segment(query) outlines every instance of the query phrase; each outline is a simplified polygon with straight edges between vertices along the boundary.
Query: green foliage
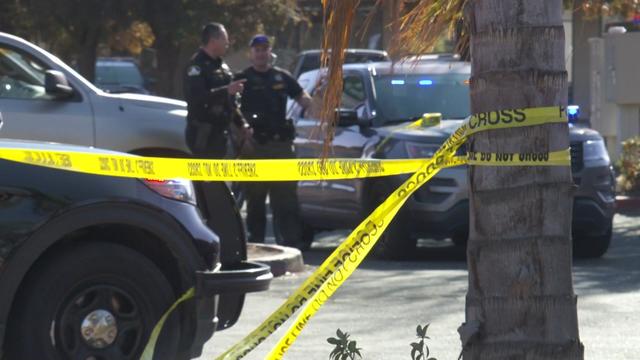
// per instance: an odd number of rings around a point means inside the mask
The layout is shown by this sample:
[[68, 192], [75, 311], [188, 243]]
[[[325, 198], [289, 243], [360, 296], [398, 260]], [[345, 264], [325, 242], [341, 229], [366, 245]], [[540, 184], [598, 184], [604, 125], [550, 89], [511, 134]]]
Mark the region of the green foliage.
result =
[[330, 344], [335, 345], [335, 347], [330, 354], [330, 360], [353, 360], [356, 358], [356, 354], [359, 358], [363, 358], [360, 351], [362, 349], [357, 347], [356, 341], [349, 340], [349, 334], [338, 329], [336, 332], [337, 337], [335, 338], [331, 337], [326, 340]]
[[628, 194], [640, 194], [640, 137], [636, 137], [627, 140], [622, 143], [622, 152], [621, 157], [617, 164], [620, 174], [617, 179], [617, 183], [618, 191]]
[[414, 342], [410, 344], [411, 348], [411, 360], [437, 360], [433, 357], [429, 357], [430, 351], [427, 345], [425, 340], [430, 339], [427, 335], [427, 330], [430, 324], [426, 324], [425, 326], [418, 325], [416, 329], [416, 337], [421, 340], [418, 342]]
[[[273, 33], [291, 22], [297, 22], [304, 18], [297, 5], [297, 0], [261, 0], [258, 7], [257, 2], [241, 0], [29, 0], [0, 1], [0, 30], [18, 35], [41, 44], [67, 62], [74, 64], [85, 77], [92, 79], [98, 46], [106, 45], [118, 55], [136, 55], [142, 48], [150, 45], [158, 49], [161, 89], [176, 90], [174, 73], [182, 71], [182, 59], [176, 58], [190, 56], [198, 46], [201, 27], [207, 22], [216, 21], [225, 24], [236, 46], [244, 46], [250, 37], [257, 32]], [[167, 95], [179, 95], [163, 91]]]

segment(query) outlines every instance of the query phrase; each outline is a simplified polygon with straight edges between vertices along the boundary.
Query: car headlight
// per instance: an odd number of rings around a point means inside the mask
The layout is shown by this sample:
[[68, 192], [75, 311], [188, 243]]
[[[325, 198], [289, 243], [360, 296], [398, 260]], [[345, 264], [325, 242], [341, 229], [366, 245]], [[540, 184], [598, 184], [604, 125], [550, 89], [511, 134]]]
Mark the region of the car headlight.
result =
[[609, 166], [610, 160], [606, 147], [602, 138], [597, 140], [588, 140], [583, 143], [583, 159], [585, 166], [590, 167]]
[[145, 185], [158, 194], [164, 197], [171, 199], [189, 203], [196, 205], [195, 191], [192, 182], [188, 180], [180, 179], [159, 180], [147, 179], [142, 180]]
[[433, 157], [436, 152], [440, 147], [440, 144], [428, 144], [420, 143], [406, 142], [405, 145], [407, 153], [409, 158], [429, 158]]

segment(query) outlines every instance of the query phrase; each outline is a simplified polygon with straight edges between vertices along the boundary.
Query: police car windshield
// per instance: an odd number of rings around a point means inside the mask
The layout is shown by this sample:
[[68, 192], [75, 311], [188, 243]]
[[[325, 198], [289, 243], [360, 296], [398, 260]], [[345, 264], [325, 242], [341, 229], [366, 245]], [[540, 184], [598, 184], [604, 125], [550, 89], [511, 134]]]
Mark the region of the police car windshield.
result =
[[395, 74], [376, 76], [374, 80], [376, 95], [376, 110], [380, 118], [386, 123], [396, 122], [409, 119], [423, 113], [434, 112], [442, 113], [443, 119], [464, 119], [470, 114], [470, 99], [468, 81], [468, 74], [439, 74], [435, 75], [425, 74]]

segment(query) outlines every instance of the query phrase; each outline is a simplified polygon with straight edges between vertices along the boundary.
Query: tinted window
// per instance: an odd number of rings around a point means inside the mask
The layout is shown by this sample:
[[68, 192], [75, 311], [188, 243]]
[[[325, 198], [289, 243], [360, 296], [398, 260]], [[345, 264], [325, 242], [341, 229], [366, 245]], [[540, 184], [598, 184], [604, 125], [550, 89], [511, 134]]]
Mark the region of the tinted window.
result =
[[127, 62], [107, 62], [103, 63], [98, 63], [96, 67], [96, 84], [101, 85], [133, 85], [142, 87], [144, 84], [143, 78], [138, 68], [135, 64]]
[[375, 78], [376, 100], [376, 109], [380, 117], [385, 121], [402, 120], [421, 115], [428, 112], [441, 112], [444, 119], [462, 119], [468, 116], [470, 111], [470, 98], [468, 82], [469, 74], [445, 74], [431, 75], [427, 74], [419, 75], [408, 75], [399, 74], [379, 76]]
[[341, 107], [347, 109], [355, 109], [364, 103], [366, 97], [364, 84], [361, 77], [356, 75], [352, 75], [350, 76], [346, 76], [343, 81], [343, 91], [341, 103]]
[[302, 65], [300, 69], [300, 74], [316, 69], [320, 68], [320, 54], [308, 54], [303, 57], [303, 61]]
[[51, 99], [52, 97], [46, 93], [44, 85], [45, 73], [47, 69], [45, 65], [28, 54], [0, 45], [0, 98], [25, 99]]

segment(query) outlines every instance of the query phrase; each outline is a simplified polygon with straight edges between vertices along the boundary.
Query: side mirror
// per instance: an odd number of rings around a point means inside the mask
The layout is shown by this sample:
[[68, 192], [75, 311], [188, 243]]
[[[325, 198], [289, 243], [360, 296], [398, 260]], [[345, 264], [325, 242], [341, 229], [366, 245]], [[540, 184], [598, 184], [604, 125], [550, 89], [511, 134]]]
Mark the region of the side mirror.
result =
[[65, 76], [62, 72], [55, 70], [47, 70], [45, 73], [45, 90], [47, 94], [50, 94], [60, 98], [69, 97], [73, 95], [73, 89], [69, 85], [67, 80]]
[[356, 110], [346, 109], [338, 109], [336, 110], [338, 117], [338, 121], [337, 125], [341, 127], [347, 127], [355, 125], [359, 125], [358, 115]]

